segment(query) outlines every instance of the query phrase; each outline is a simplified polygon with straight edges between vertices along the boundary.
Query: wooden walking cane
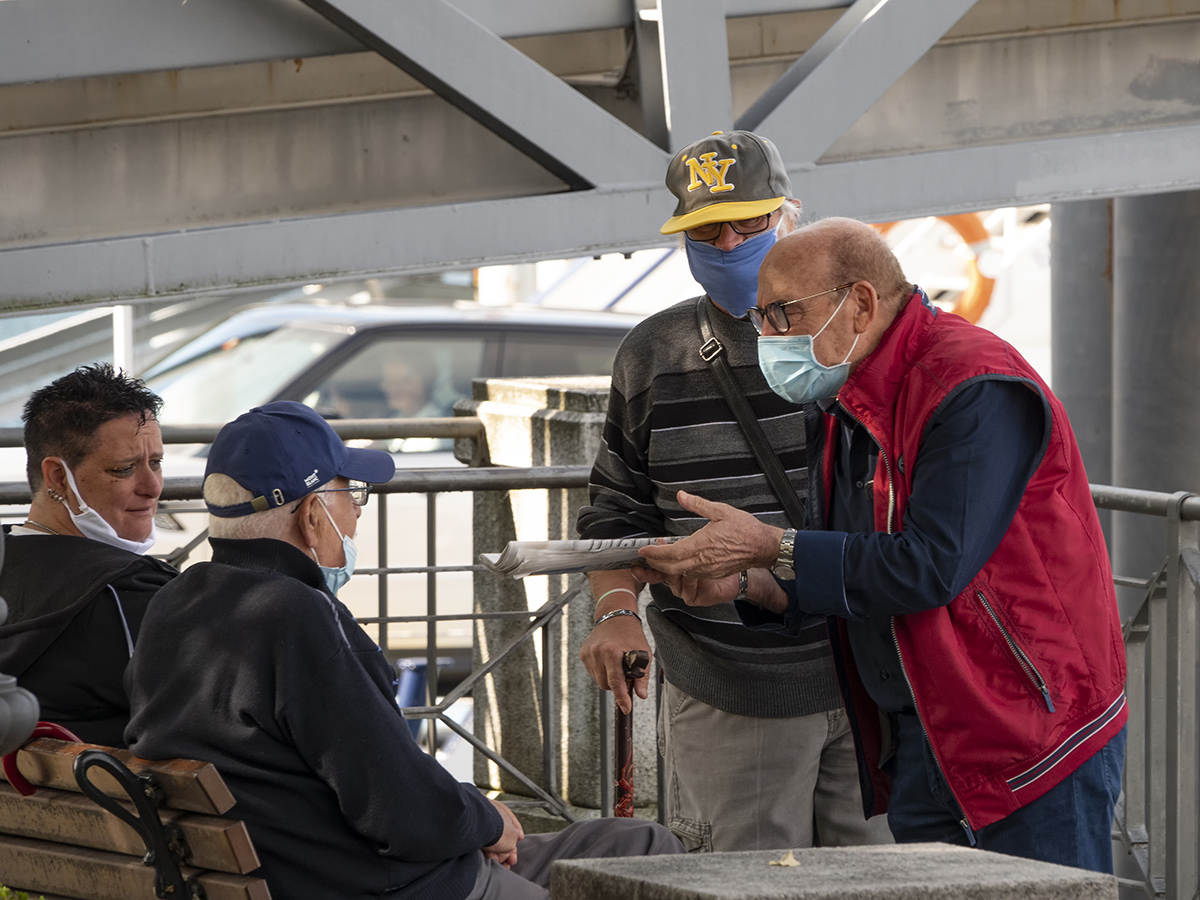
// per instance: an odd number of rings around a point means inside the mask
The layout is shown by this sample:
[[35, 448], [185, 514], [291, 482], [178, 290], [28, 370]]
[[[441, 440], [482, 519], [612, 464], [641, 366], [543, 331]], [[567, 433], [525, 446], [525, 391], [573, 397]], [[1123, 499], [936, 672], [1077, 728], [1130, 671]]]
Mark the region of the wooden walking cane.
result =
[[635, 695], [633, 687], [634, 681], [644, 676], [649, 663], [648, 651], [627, 651], [623, 657], [623, 670], [630, 699], [630, 713], [624, 713], [617, 704], [615, 711], [615, 791], [614, 817], [632, 817], [634, 812], [633, 791], [633, 727], [632, 706]]

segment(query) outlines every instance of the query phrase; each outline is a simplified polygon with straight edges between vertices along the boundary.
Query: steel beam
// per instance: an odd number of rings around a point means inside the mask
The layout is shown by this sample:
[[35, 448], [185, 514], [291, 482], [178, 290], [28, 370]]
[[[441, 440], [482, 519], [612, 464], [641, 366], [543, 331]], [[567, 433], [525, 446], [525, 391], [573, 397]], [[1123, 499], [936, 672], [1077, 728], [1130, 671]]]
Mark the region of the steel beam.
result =
[[806, 211], [819, 215], [850, 215], [870, 222], [1063, 200], [1190, 190], [1200, 186], [1200, 159], [1194, 151], [1200, 138], [1200, 123], [1180, 126], [966, 148], [813, 166], [789, 167], [789, 175]]
[[388, 0], [304, 0], [305, 3], [577, 190], [602, 185], [645, 183], [660, 175], [666, 160], [661, 150], [445, 0], [408, 0], [402, 6]]
[[[187, 295], [240, 286], [298, 283], [380, 274], [567, 257], [666, 245], [657, 228], [674, 202], [657, 177], [655, 185], [284, 220], [119, 239], [0, 250], [0, 312], [136, 298]], [[817, 215], [847, 215], [873, 221], [1061, 200], [1200, 189], [1200, 124], [1105, 135], [1008, 144], [790, 169], [797, 196]]]
[[[166, 3], [154, 0], [7, 0], [0, 2], [0, 84], [320, 56], [363, 50], [363, 44], [296, 0], [212, 0]], [[456, 7], [502, 37], [626, 27], [632, 18], [626, 0], [591, 0], [579, 3], [508, 0], [500, 5], [489, 0], [457, 0]]]
[[[656, 227], [672, 201], [665, 188], [658, 185], [633, 189], [581, 192], [494, 201], [295, 219], [114, 240], [0, 250], [0, 312], [130, 298], [183, 295], [239, 286], [293, 282], [591, 254], [664, 245]], [[1095, 196], [1146, 193], [1200, 187], [1200, 164], [1193, 151], [1200, 139], [1200, 125], [1090, 138], [1073, 138], [835, 164], [790, 172], [799, 197], [818, 215], [845, 214], [876, 221], [920, 215]]]
[[130, 238], [0, 250], [0, 311], [99, 303], [111, 298], [180, 296], [239, 286], [320, 282], [386, 272], [410, 272], [602, 253], [617, 248], [631, 250], [664, 245], [657, 229], [672, 201], [662, 184], [634, 189], [580, 192], [350, 214], [286, 219], [246, 225], [189, 230]]
[[652, 18], [658, 25], [657, 43], [660, 55], [662, 100], [668, 147], [671, 153], [716, 130], [729, 130], [733, 120], [724, 0], [645, 0], [639, 7], [639, 18]]
[[856, 0], [831, 28], [776, 83], [737, 120], [737, 126], [770, 135], [789, 164], [814, 163], [920, 58], [973, 6], [976, 0]]
[[[45, 80], [324, 56], [361, 50], [361, 44], [295, 0], [210, 0], [166, 3], [156, 0], [1, 0], [0, 5], [0, 85]], [[504, 38], [628, 27], [634, 20], [629, 0], [504, 0], [455, 0], [454, 5], [481, 25]], [[847, 5], [847, 0], [725, 0], [726, 15], [743, 17]]]

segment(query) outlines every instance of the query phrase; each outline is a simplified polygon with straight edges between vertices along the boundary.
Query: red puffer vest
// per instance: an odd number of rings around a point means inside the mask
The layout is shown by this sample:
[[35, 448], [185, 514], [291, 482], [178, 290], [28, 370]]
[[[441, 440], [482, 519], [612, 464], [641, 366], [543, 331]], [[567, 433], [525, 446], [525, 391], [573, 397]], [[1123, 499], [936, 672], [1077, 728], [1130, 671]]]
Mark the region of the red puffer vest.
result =
[[[933, 412], [956, 390], [977, 379], [1019, 380], [1042, 395], [1049, 424], [1048, 443], [1009, 528], [994, 554], [968, 587], [945, 607], [893, 618], [894, 633], [920, 719], [947, 781], [973, 830], [995, 822], [1050, 790], [1110, 740], [1125, 723], [1125, 652], [1108, 556], [1079, 451], [1064, 409], [1035, 371], [1008, 343], [954, 315], [934, 313], [915, 292], [873, 353], [858, 366], [838, 396], [839, 403], [866, 427], [881, 448], [875, 481], [875, 519], [877, 530], [901, 531], [923, 434]], [[846, 666], [847, 704], [857, 719], [856, 731], [872, 783], [876, 813], [885, 809], [889, 783], [878, 767], [880, 733], [878, 713], [851, 664]], [[832, 453], [823, 454], [825, 497], [831, 497]], [[838, 620], [841, 656], [851, 659], [843, 620]], [[825, 447], [831, 447], [836, 421], [826, 415]]]

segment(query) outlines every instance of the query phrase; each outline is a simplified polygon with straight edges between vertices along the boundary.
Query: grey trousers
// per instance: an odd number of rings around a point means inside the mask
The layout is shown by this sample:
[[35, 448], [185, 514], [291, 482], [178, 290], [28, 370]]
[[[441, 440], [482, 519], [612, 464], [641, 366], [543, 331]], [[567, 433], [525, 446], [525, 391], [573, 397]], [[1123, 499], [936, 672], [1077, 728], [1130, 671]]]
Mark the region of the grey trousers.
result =
[[864, 819], [854, 746], [846, 713], [841, 709], [794, 718], [769, 719], [740, 716], [708, 706], [667, 682], [663, 686], [662, 712], [659, 718], [659, 748], [663, 758], [668, 825], [690, 851], [731, 851], [893, 843], [885, 816]]
[[676, 854], [684, 852], [684, 848], [671, 832], [656, 823], [638, 819], [604, 818], [577, 822], [557, 833], [530, 835], [518, 842], [518, 861], [510, 870], [481, 856], [480, 871], [473, 889], [465, 900], [547, 900], [551, 865], [555, 860]]

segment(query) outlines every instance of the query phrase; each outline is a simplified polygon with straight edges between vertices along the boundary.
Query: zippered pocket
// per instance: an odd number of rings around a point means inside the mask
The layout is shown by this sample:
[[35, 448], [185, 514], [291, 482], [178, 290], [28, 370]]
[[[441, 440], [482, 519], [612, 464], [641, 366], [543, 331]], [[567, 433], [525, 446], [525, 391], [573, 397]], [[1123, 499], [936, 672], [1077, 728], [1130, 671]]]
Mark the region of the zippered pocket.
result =
[[980, 602], [1000, 632], [1019, 666], [1032, 686], [1040, 693], [1050, 713], [1055, 712], [1055, 708], [1049, 692], [1047, 682], [1031, 659], [1004, 625], [996, 613], [990, 602], [981, 590], [976, 589], [976, 594]]

